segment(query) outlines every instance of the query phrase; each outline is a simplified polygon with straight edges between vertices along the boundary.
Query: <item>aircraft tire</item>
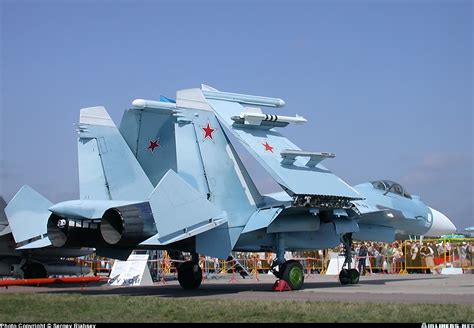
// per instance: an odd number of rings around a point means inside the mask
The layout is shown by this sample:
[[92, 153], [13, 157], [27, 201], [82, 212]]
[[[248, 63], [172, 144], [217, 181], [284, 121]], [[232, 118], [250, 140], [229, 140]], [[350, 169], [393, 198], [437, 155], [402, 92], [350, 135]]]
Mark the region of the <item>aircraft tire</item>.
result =
[[288, 284], [292, 290], [298, 290], [302, 288], [304, 281], [304, 274], [303, 267], [299, 261], [294, 260], [290, 260], [285, 262], [282, 266], [282, 272], [281, 279], [285, 280]]
[[359, 272], [355, 269], [350, 269], [349, 272], [350, 284], [358, 284], [360, 276]]
[[180, 284], [183, 289], [194, 289], [198, 288], [201, 284], [202, 278], [202, 270], [199, 265], [194, 263], [190, 261], [183, 262], [178, 268], [178, 280]]
[[47, 272], [45, 268], [42, 264], [38, 263], [31, 263], [25, 267], [24, 272], [24, 278], [27, 279], [43, 278], [47, 278]]
[[342, 285], [346, 285], [350, 283], [350, 274], [349, 270], [345, 269], [342, 269], [339, 274], [339, 280]]

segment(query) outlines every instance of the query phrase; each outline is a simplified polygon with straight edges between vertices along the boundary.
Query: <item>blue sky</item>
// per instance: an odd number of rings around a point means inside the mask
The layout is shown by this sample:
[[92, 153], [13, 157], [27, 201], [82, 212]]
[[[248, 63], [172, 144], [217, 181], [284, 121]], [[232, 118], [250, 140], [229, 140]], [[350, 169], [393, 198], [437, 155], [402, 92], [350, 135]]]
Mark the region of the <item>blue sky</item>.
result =
[[[195, 87], [204, 82], [221, 90], [284, 98], [288, 105], [277, 111], [283, 115], [303, 114], [309, 121], [306, 125], [286, 128], [283, 132], [304, 150], [336, 152], [336, 158], [324, 164], [351, 185], [382, 178], [400, 181], [412, 194], [418, 194], [429, 205], [443, 212], [461, 229], [474, 224], [473, 207], [473, 5], [471, 1], [229, 1], [223, 4], [219, 1], [17, 1], [2, 0], [1, 5], [1, 38], [0, 193], [8, 201], [23, 184], [28, 184], [54, 202], [78, 198], [78, 181], [75, 125], [81, 107], [104, 105], [118, 125], [123, 112], [136, 97], [156, 99], [162, 94], [173, 97], [176, 90]], [[267, 175], [250, 162], [253, 174], [264, 192], [274, 189]]]

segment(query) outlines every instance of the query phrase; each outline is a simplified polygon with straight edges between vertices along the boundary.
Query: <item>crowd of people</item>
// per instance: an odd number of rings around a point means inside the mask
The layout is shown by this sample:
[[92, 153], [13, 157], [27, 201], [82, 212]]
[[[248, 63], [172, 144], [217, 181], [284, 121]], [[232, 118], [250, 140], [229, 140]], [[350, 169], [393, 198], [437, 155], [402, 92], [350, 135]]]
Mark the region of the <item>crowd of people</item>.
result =
[[[442, 267], [456, 267], [466, 269], [473, 269], [474, 240], [461, 241], [446, 241], [442, 240], [416, 241], [397, 241], [392, 243], [370, 242], [353, 242], [351, 251], [354, 259], [354, 265], [361, 274], [370, 273], [387, 273], [387, 274], [404, 272], [409, 273], [439, 273]], [[343, 244], [335, 248], [308, 252], [289, 252], [284, 256], [287, 260], [292, 258], [300, 260], [304, 268], [311, 273], [319, 273], [329, 266], [330, 252], [337, 253], [342, 257], [345, 252]], [[275, 258], [275, 253], [253, 253], [235, 252], [235, 258], [250, 271], [255, 269], [266, 274]], [[209, 259], [213, 264], [210, 269], [221, 268], [222, 264], [216, 259]]]
[[[443, 267], [455, 267], [473, 271], [474, 239], [451, 241], [438, 240], [420, 241], [397, 241], [392, 243], [370, 242], [353, 242], [351, 250], [354, 260], [353, 265], [363, 275], [369, 273], [383, 273], [390, 274], [403, 272], [410, 273], [439, 273]], [[226, 261], [204, 256], [200, 258], [200, 264], [207, 273], [231, 273], [233, 265], [236, 271], [247, 274], [257, 271], [261, 273], [268, 273], [275, 258], [275, 254], [270, 252], [264, 253], [234, 252], [233, 257], [229, 257]], [[307, 273], [320, 273], [326, 271], [332, 254], [342, 256], [346, 253], [344, 247], [341, 243], [337, 248], [306, 252], [287, 252], [285, 256], [286, 260], [293, 259], [299, 260]], [[154, 251], [150, 258], [152, 271], [176, 272], [176, 267], [182, 262], [190, 259], [190, 254], [178, 252], [170, 253], [163, 251]]]
[[[460, 242], [440, 241], [412, 241], [388, 243], [364, 242], [354, 243], [352, 251], [356, 256], [358, 271], [363, 274], [369, 270], [375, 273], [379, 272], [384, 273], [398, 273], [404, 269], [408, 273], [431, 273], [448, 264], [453, 267], [472, 268], [473, 264], [472, 253], [473, 255], [473, 243], [464, 241]], [[341, 245], [338, 250], [340, 254], [344, 254], [344, 247]]]

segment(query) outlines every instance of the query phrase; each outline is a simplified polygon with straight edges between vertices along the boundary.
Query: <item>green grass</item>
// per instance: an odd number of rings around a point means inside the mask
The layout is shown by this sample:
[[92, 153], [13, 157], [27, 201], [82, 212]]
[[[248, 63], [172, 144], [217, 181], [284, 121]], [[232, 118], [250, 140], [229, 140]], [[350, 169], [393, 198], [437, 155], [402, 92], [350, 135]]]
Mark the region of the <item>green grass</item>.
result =
[[357, 303], [326, 301], [244, 301], [216, 299], [212, 300], [172, 299], [165, 299], [153, 296], [100, 296], [62, 295], [0, 294], [0, 322], [166, 322], [441, 322], [474, 322], [474, 305], [399, 304], [389, 303]]

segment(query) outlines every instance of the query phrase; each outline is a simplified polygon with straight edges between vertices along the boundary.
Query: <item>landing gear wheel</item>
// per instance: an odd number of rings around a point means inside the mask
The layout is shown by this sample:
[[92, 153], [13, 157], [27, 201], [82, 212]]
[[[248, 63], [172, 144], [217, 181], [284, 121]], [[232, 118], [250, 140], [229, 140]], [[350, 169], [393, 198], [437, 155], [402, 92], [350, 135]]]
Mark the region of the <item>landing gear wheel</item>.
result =
[[289, 260], [282, 265], [281, 268], [282, 271], [281, 278], [286, 281], [292, 290], [300, 290], [304, 282], [304, 272], [301, 263], [295, 260]]
[[194, 289], [198, 288], [201, 284], [202, 278], [202, 270], [197, 263], [193, 263], [192, 261], [187, 261], [183, 263], [178, 267], [178, 280], [180, 284], [183, 289]]
[[350, 269], [349, 272], [350, 284], [358, 284], [360, 275], [358, 271], [355, 269]]
[[47, 273], [45, 268], [42, 264], [36, 263], [31, 263], [27, 265], [26, 266], [23, 271], [24, 271], [24, 278], [26, 279], [43, 278], [47, 278]]
[[342, 285], [346, 285], [350, 283], [351, 279], [350, 278], [350, 274], [349, 270], [346, 269], [342, 269], [339, 274], [339, 280]]

